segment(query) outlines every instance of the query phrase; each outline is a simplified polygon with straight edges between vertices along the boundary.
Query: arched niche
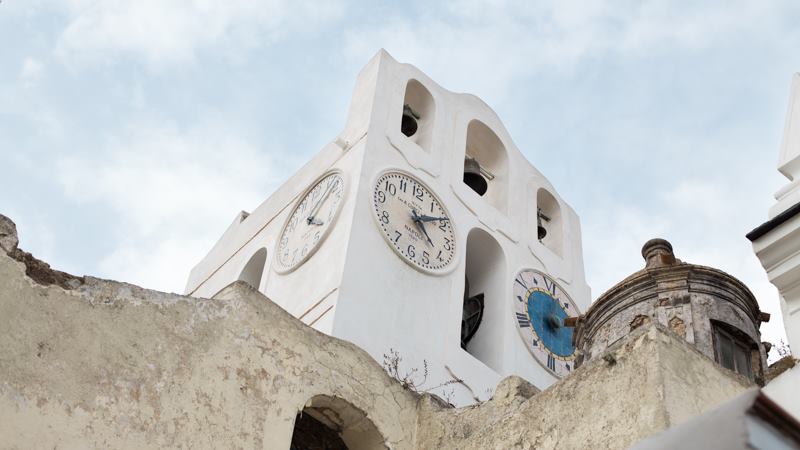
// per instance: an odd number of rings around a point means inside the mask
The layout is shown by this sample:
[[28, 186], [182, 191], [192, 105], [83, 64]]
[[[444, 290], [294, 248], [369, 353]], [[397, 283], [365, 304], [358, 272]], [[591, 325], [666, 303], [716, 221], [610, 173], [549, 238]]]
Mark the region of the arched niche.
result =
[[385, 440], [374, 424], [361, 409], [340, 398], [323, 395], [317, 395], [308, 400], [296, 417], [290, 449], [295, 450], [317, 449], [342, 450], [363, 450], [386, 449]]
[[410, 139], [426, 152], [430, 153], [432, 144], [436, 109], [433, 97], [428, 90], [418, 80], [412, 79], [407, 82], [403, 104], [403, 112], [400, 125], [401, 133]]
[[267, 252], [265, 248], [261, 248], [253, 254], [242, 270], [238, 278], [238, 280], [244, 281], [257, 290], [260, 290], [260, 286], [265, 266], [267, 256]]
[[506, 214], [508, 209], [508, 194], [509, 174], [507, 150], [498, 136], [489, 127], [479, 120], [473, 120], [468, 124], [464, 164], [464, 183], [499, 211]]
[[479, 228], [472, 229], [467, 237], [465, 276], [465, 290], [468, 286], [469, 291], [465, 292], [462, 310], [462, 319], [474, 310], [468, 306], [469, 299], [482, 294], [483, 308], [481, 321], [473, 337], [466, 345], [465, 350], [492, 369], [499, 372], [502, 367], [504, 325], [508, 315], [505, 296], [506, 279], [506, 262], [504, 253], [498, 242], [487, 232]]
[[550, 192], [543, 188], [538, 188], [536, 195], [536, 206], [533, 212], [535, 218], [534, 223], [536, 228], [533, 232], [537, 239], [546, 247], [559, 256], [563, 256], [563, 225], [561, 209], [558, 201]]

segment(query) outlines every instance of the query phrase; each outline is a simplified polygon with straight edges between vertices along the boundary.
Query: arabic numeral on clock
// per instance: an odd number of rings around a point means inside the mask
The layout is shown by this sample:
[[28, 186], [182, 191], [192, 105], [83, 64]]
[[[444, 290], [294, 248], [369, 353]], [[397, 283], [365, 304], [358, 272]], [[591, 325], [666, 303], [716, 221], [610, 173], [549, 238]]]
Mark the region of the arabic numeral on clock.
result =
[[438, 228], [442, 231], [444, 231], [446, 232], [447, 221], [443, 220], [441, 220], [440, 219]]
[[385, 203], [386, 199], [386, 195], [385, 192], [381, 191], [378, 191], [377, 196], [378, 201], [381, 203]]
[[407, 182], [406, 180], [402, 180], [402, 178], [399, 182], [400, 189], [404, 192], [406, 192], [408, 183]]
[[387, 224], [389, 223], [389, 215], [388, 211], [382, 211], [380, 219], [382, 223]]
[[400, 231], [395, 231], [396, 236], [394, 240], [395, 243], [397, 243], [402, 236], [402, 233], [398, 232]]
[[450, 239], [446, 237], [444, 237], [445, 243], [443, 247], [447, 251], [451, 250]]
[[407, 249], [407, 253], [409, 257], [413, 258], [416, 256], [415, 251], [415, 249], [413, 245], [409, 245]]
[[388, 192], [391, 195], [396, 195], [397, 188], [395, 184], [388, 182], [390, 181], [386, 181], [385, 188], [384, 190]]
[[429, 256], [430, 256], [427, 251], [423, 251], [422, 258], [422, 262], [425, 264], [429, 264], [430, 262]]
[[413, 193], [416, 198], [420, 200], [424, 199], [423, 198], [423, 192], [424, 192], [421, 186], [417, 186], [415, 185], [413, 189]]

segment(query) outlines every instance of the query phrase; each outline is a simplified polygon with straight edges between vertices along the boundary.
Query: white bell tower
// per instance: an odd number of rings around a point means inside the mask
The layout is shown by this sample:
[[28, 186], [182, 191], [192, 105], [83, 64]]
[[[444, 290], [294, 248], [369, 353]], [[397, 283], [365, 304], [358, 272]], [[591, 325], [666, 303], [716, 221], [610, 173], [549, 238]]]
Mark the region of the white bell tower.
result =
[[196, 297], [210, 297], [235, 280], [244, 279], [293, 315], [317, 330], [356, 343], [380, 362], [391, 349], [401, 357], [400, 373], [428, 365], [429, 375], [421, 391], [455, 380], [432, 391], [459, 406], [490, 398], [499, 379], [515, 373], [543, 389], [571, 370], [567, 340], [572, 330], [565, 327], [564, 319], [588, 308], [591, 294], [584, 275], [579, 218], [542, 174], [521, 154], [496, 114], [476, 96], [448, 92], [411, 65], [398, 63], [382, 49], [359, 74], [344, 131], [250, 214], [240, 213], [205, 258], [191, 272], [185, 292]]

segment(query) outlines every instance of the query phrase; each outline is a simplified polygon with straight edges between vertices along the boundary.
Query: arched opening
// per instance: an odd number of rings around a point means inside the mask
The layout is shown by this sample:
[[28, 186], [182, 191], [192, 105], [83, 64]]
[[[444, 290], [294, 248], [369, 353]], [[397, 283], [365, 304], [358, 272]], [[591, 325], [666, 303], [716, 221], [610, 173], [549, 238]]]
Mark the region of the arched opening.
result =
[[538, 188], [536, 198], [535, 220], [536, 228], [535, 232], [538, 240], [544, 245], [559, 256], [563, 256], [562, 250], [563, 242], [563, 235], [562, 216], [560, 206], [557, 199], [549, 192], [543, 188]]
[[250, 259], [245, 266], [239, 276], [238, 279], [247, 283], [257, 290], [260, 290], [261, 281], [266, 261], [267, 253], [266, 248], [262, 248], [252, 255]]
[[485, 124], [477, 120], [473, 120], [468, 124], [464, 164], [463, 182], [497, 209], [503, 213], [507, 213], [508, 183], [508, 160], [506, 148], [496, 134]]
[[[462, 343], [465, 338], [465, 332], [471, 332], [472, 336], [463, 346], [466, 351], [494, 370], [501, 371], [503, 352], [504, 321], [507, 315], [505, 311], [506, 264], [503, 250], [494, 238], [484, 230], [476, 228], [470, 232], [467, 239], [464, 302], [462, 308]], [[476, 312], [480, 309], [480, 320], [476, 322]], [[475, 329], [469, 328], [476, 325]]]
[[346, 401], [339, 398], [323, 395], [319, 395], [310, 399], [296, 417], [290, 450], [363, 450], [386, 449], [385, 440], [376, 427], [363, 411]]
[[404, 98], [403, 109], [400, 126], [402, 134], [409, 138], [425, 151], [430, 152], [432, 142], [435, 114], [435, 103], [431, 94], [419, 81], [412, 79], [407, 84]]

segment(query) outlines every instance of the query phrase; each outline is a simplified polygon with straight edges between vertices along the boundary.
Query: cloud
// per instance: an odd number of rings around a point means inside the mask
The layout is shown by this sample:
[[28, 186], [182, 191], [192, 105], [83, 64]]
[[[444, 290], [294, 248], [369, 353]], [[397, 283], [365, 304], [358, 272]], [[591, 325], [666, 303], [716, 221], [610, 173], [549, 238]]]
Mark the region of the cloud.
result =
[[58, 180], [70, 200], [89, 208], [101, 207], [113, 212], [107, 216], [107, 225], [113, 232], [111, 238], [120, 243], [100, 263], [101, 275], [164, 290], [181, 291], [189, 270], [210, 248], [241, 207], [255, 207], [275, 188], [272, 159], [253, 144], [240, 136], [245, 134], [216, 117], [188, 128], [148, 120], [136, 122], [119, 135], [109, 138], [104, 151], [60, 158], [56, 163]]
[[339, 1], [323, 2], [279, 0], [260, 1], [252, 0], [211, 1], [207, 0], [112, 0], [103, 2], [87, 1], [71, 1], [65, 9], [70, 21], [57, 40], [56, 54], [69, 67], [81, 67], [87, 64], [112, 62], [122, 57], [130, 57], [143, 61], [153, 70], [194, 62], [201, 50], [218, 44], [228, 52], [235, 53], [270, 43], [290, 33], [308, 32], [342, 15], [342, 5]]
[[[584, 60], [600, 60], [609, 55], [648, 56], [655, 50], [678, 48], [684, 51], [697, 51], [748, 32], [759, 32], [764, 25], [779, 22], [785, 11], [778, 7], [765, 8], [762, 3], [744, 0], [733, 2], [699, 2], [682, 4], [677, 8], [673, 2], [654, 0], [624, 3], [605, 1], [549, 1], [531, 2], [499, 0], [494, 2], [467, 0], [449, 4], [444, 10], [410, 16], [392, 16], [386, 21], [358, 25], [346, 33], [345, 57], [352, 63], [365, 62], [381, 45], [401, 61], [412, 61], [438, 81], [447, 80], [449, 85], [490, 97], [506, 96], [512, 83], [543, 69], [551, 71], [571, 71]], [[791, 7], [791, 3], [783, 1], [782, 6]]]
[[31, 88], [35, 86], [44, 73], [44, 65], [39, 61], [28, 56], [23, 62], [19, 76], [20, 80], [24, 88]]

